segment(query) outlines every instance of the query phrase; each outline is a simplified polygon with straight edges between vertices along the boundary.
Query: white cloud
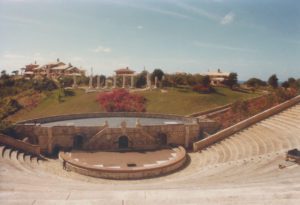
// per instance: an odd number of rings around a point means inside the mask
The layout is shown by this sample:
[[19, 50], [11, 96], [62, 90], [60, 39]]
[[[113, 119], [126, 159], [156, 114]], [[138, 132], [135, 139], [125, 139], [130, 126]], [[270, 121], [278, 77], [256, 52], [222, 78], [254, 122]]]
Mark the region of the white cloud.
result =
[[229, 24], [233, 22], [235, 18], [235, 14], [232, 12], [230, 12], [227, 14], [221, 19], [220, 23], [223, 25]]
[[113, 50], [111, 48], [102, 46], [98, 46], [98, 47], [92, 50], [93, 52], [98, 53], [109, 53]]
[[136, 27], [138, 28], [136, 29], [140, 29], [140, 30], [144, 28], [144, 27], [140, 25]]

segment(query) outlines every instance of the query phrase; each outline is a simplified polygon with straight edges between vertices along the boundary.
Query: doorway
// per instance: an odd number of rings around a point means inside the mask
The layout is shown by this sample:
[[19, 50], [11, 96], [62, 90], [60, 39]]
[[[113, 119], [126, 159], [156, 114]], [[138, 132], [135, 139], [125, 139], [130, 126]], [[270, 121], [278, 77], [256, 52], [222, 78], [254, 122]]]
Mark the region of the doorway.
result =
[[128, 148], [128, 137], [126, 136], [121, 136], [120, 138], [119, 136], [118, 143], [119, 149], [124, 149]]

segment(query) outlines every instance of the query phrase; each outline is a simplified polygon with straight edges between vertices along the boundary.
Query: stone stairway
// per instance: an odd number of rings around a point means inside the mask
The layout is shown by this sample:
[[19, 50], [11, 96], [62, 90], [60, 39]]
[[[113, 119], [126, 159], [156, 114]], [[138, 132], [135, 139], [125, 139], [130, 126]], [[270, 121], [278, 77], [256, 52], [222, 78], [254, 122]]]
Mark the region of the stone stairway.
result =
[[253, 125], [237, 133], [222, 141], [196, 153], [189, 153], [190, 161], [189, 165], [177, 172], [166, 176], [144, 180], [118, 181], [101, 179], [83, 176], [75, 173], [62, 170], [61, 163], [57, 160], [44, 161], [38, 158], [4, 146], [0, 146], [0, 204], [133, 204], [244, 204], [300, 204], [300, 166], [291, 162], [285, 169], [279, 169], [278, 165], [285, 162], [285, 154], [289, 149], [300, 148], [300, 103], [280, 113]]

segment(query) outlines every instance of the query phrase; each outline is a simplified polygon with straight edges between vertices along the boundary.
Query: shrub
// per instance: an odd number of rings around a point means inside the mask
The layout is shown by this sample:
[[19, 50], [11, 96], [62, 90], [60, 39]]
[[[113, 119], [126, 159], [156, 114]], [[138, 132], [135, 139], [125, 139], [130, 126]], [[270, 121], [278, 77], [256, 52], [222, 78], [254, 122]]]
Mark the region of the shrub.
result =
[[214, 90], [212, 87], [208, 86], [199, 85], [195, 85], [194, 87], [193, 85], [193, 91], [204, 94], [207, 94], [213, 92]]
[[59, 80], [60, 85], [63, 87], [71, 87], [73, 84], [73, 77], [61, 77]]
[[15, 131], [14, 126], [11, 122], [5, 121], [0, 121], [0, 133], [16, 138], [17, 138], [17, 135]]
[[34, 81], [33, 86], [34, 90], [36, 90], [40, 92], [45, 91], [51, 91], [58, 88], [57, 87], [57, 86], [54, 81], [47, 78], [42, 79], [44, 80], [38, 80]]
[[123, 89], [117, 89], [110, 92], [101, 93], [97, 96], [97, 100], [104, 109], [109, 112], [144, 112], [146, 111], [145, 102], [146, 104], [146, 99], [142, 96], [135, 94], [129, 93], [127, 90]]
[[274, 89], [278, 87], [278, 79], [276, 75], [277, 74], [274, 74], [270, 76], [268, 80], [268, 84], [273, 88], [274, 88]]
[[22, 107], [18, 102], [17, 100], [13, 99], [6, 99], [1, 101], [0, 102], [0, 120], [1, 120], [10, 115], [13, 114], [21, 109]]

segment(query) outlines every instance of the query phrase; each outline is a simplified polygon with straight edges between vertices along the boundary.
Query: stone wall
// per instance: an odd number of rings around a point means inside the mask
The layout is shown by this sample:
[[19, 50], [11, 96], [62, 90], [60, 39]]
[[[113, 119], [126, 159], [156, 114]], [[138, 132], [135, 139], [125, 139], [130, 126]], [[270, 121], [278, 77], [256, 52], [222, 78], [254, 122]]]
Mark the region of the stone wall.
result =
[[[88, 114], [83, 114], [56, 116], [31, 120], [20, 122], [16, 124], [16, 131], [29, 138], [31, 143], [40, 145], [42, 153], [52, 154], [56, 149], [69, 149], [73, 148], [89, 150], [119, 150], [119, 138], [122, 136], [126, 136], [128, 140], [128, 149], [153, 149], [172, 144], [184, 146], [186, 148], [192, 147], [192, 144], [198, 140], [200, 131], [207, 131], [216, 128], [217, 124], [212, 121], [203, 119], [198, 121], [198, 119], [181, 117], [181, 116], [157, 114], [143, 113], [86, 113]], [[157, 118], [178, 119], [184, 122], [183, 124], [142, 125], [136, 125], [136, 127], [131, 127], [121, 126], [118, 128], [111, 128], [107, 125], [99, 126], [63, 126], [43, 127], [38, 123], [53, 122], [51, 121], [61, 120], [96, 117], [120, 117], [146, 117]]]
[[260, 121], [280, 112], [300, 102], [300, 96], [298, 96], [294, 98], [276, 106], [256, 115], [249, 118], [223, 130], [204, 139], [193, 144], [193, 150], [196, 151], [203, 149], [230, 136], [235, 133]]

